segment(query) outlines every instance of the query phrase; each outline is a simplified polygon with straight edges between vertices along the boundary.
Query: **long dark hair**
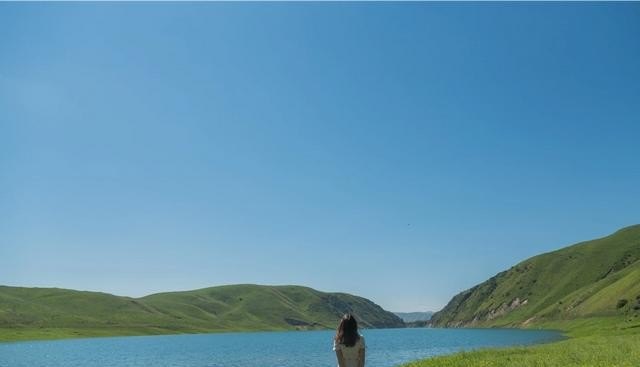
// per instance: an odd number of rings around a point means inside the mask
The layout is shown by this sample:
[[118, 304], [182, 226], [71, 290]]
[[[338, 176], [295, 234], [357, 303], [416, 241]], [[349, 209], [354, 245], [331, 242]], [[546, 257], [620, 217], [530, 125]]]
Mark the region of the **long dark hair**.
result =
[[344, 345], [348, 347], [353, 347], [360, 338], [358, 331], [358, 327], [357, 322], [355, 318], [352, 314], [348, 313], [343, 316], [338, 326], [335, 338], [336, 343]]

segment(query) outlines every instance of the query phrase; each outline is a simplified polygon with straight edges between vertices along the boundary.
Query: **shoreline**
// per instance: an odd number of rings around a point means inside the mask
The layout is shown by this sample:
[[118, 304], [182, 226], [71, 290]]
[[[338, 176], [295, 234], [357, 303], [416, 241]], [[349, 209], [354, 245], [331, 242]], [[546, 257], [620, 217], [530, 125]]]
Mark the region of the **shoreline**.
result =
[[[176, 332], [175, 330], [168, 330], [160, 328], [123, 328], [118, 330], [119, 332], [111, 333], [113, 330], [106, 328], [4, 328], [0, 327], [0, 343], [66, 340], [121, 337], [135, 337], [181, 335], [226, 334], [297, 332], [333, 331], [329, 328], [305, 329], [258, 329], [208, 330]], [[531, 345], [551, 343], [568, 339], [565, 331], [560, 329], [544, 328], [535, 329], [531, 328], [491, 327], [452, 328], [440, 327], [435, 327], [415, 328], [406, 327], [402, 328], [362, 328], [362, 330], [401, 330], [410, 329], [419, 330], [423, 329], [434, 330], [509, 330], [536, 331], [546, 331], [558, 333], [562, 340], [536, 343]], [[20, 336], [16, 338], [11, 338], [6, 335], [16, 334]], [[141, 330], [149, 331], [151, 332], [136, 332]]]
[[[179, 335], [221, 334], [242, 333], [283, 332], [296, 332], [313, 331], [332, 330], [330, 329], [310, 329], [306, 330], [294, 329], [245, 329], [223, 330], [216, 329], [208, 330], [186, 330], [183, 332], [176, 332], [176, 330], [170, 330], [159, 328], [123, 328], [119, 330], [120, 332], [111, 333], [112, 330], [105, 328], [40, 328], [36, 329], [26, 328], [15, 328], [11, 329], [7, 328], [0, 328], [0, 343], [26, 342], [37, 341], [48, 341], [78, 339], [108, 338], [115, 337], [133, 337], [156, 336]], [[6, 335], [19, 334], [27, 337], [10, 338], [6, 338]], [[148, 330], [151, 332], [136, 332], [140, 330]], [[35, 337], [28, 337], [32, 335]]]

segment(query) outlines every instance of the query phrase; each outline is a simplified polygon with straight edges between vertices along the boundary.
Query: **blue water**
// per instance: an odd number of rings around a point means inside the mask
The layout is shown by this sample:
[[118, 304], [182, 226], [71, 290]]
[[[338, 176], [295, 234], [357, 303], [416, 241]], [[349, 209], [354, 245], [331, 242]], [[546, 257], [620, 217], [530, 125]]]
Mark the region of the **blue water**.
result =
[[[336, 367], [335, 356], [331, 349], [333, 332], [329, 331], [273, 332], [121, 337], [4, 343], [0, 343], [0, 367], [151, 367]], [[561, 338], [560, 334], [550, 331], [463, 329], [422, 329], [394, 329], [362, 330], [367, 346], [367, 367], [389, 367], [426, 357], [485, 347], [521, 345], [553, 341]]]

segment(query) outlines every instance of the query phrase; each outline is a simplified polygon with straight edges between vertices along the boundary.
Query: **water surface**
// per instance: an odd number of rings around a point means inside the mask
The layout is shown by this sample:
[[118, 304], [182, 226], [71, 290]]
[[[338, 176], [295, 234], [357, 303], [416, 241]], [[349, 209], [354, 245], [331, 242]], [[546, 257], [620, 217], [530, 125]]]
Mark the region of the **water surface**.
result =
[[[336, 367], [335, 356], [331, 349], [334, 331], [299, 331], [295, 332], [268, 332], [119, 337], [0, 343], [0, 367], [254, 367]], [[479, 348], [530, 344], [554, 341], [561, 338], [559, 333], [551, 331], [496, 329], [421, 329], [392, 329], [362, 330], [367, 346], [367, 367], [390, 367], [421, 358]]]

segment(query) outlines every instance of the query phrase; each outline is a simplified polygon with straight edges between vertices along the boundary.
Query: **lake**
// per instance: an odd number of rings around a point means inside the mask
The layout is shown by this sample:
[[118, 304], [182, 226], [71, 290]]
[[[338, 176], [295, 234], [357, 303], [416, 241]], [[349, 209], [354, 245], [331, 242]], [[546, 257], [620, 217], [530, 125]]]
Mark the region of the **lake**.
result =
[[[170, 367], [336, 367], [335, 356], [331, 349], [334, 331], [299, 331], [295, 332], [268, 332], [119, 337], [0, 343], [0, 366], [8, 367]], [[416, 328], [412, 329], [390, 329], [362, 330], [367, 346], [367, 367], [390, 367], [421, 358], [477, 348], [533, 344], [553, 341], [563, 338], [558, 332], [503, 329], [437, 329]]]

